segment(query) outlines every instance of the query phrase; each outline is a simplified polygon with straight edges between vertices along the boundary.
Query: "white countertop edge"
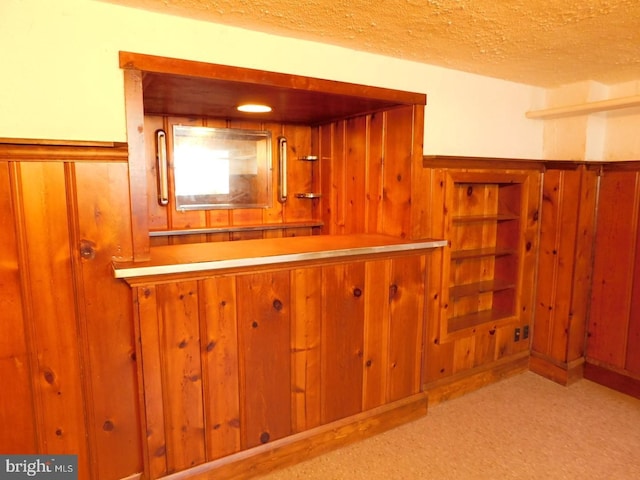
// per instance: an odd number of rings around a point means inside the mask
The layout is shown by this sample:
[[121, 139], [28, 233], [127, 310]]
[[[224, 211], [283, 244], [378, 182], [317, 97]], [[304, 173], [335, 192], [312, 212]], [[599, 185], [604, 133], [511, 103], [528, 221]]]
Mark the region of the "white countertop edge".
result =
[[390, 253], [442, 247], [447, 244], [447, 240], [431, 240], [400, 244], [360, 247], [290, 254], [286, 254], [258, 257], [248, 257], [236, 259], [220, 260], [177, 264], [124, 268], [114, 268], [115, 278], [130, 278], [206, 271], [233, 268], [257, 266], [331, 258], [380, 253]]

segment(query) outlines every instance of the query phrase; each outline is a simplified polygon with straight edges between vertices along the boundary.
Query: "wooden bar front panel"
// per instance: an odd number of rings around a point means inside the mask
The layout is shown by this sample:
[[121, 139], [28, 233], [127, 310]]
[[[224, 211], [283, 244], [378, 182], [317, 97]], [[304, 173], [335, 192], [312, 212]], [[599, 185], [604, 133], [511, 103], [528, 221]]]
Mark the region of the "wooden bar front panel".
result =
[[[145, 422], [145, 471], [149, 478], [157, 478], [217, 459], [234, 452], [264, 444], [419, 393], [425, 311], [423, 299], [428, 254], [409, 253], [384, 259], [351, 261], [232, 274], [205, 275], [189, 280], [133, 283], [139, 339], [141, 399]], [[375, 312], [364, 306], [369, 298], [382, 309]]]

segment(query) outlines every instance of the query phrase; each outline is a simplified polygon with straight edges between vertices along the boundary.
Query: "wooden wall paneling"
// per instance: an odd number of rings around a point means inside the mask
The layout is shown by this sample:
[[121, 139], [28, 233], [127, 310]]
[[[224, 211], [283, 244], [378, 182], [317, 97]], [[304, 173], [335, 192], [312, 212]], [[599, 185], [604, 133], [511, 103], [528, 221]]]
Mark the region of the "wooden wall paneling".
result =
[[[450, 342], [443, 342], [443, 329], [446, 336], [446, 329], [444, 320], [449, 300], [448, 290], [443, 290], [441, 286], [446, 284], [444, 279], [450, 279], [450, 258], [451, 241], [448, 245], [441, 249], [436, 250], [429, 254], [430, 265], [427, 269], [429, 284], [429, 294], [426, 298], [430, 301], [429, 315], [426, 322], [425, 351], [423, 363], [423, 385], [430, 383], [453, 374], [453, 366], [454, 344]], [[450, 238], [450, 229], [448, 219], [449, 212], [446, 206], [450, 200], [446, 200], [445, 196], [450, 194], [445, 187], [447, 183], [447, 174], [444, 169], [436, 168], [429, 168], [428, 173], [429, 181], [426, 186], [425, 196], [427, 200], [430, 220], [426, 235], [432, 238]]]
[[368, 183], [367, 178], [368, 170], [367, 166], [369, 161], [368, 136], [369, 116], [360, 116], [346, 120], [346, 137], [344, 174], [345, 172], [344, 184], [345, 228], [344, 233], [362, 233], [366, 231], [366, 225], [368, 205]]
[[573, 279], [574, 289], [572, 293], [571, 304], [572, 313], [569, 326], [570, 331], [567, 349], [567, 358], [570, 363], [578, 359], [583, 360], [585, 355], [587, 326], [589, 313], [589, 300], [591, 289], [594, 247], [594, 237], [597, 199], [598, 193], [598, 173], [594, 170], [582, 166], [579, 202], [576, 247], [574, 262], [574, 275]]
[[81, 350], [78, 344], [79, 333], [74, 284], [71, 266], [71, 249], [67, 208], [66, 180], [63, 162], [34, 162], [22, 162], [17, 168], [14, 187], [20, 204], [15, 210], [21, 212], [18, 221], [18, 241], [22, 244], [20, 266], [23, 273], [23, 294], [29, 316], [28, 345], [35, 362], [32, 374], [39, 438], [38, 452], [78, 454], [80, 477], [89, 476], [89, 450], [86, 441], [87, 431], [84, 415], [84, 399]]
[[241, 352], [240, 371], [241, 424], [243, 433], [242, 446], [247, 449], [291, 434], [291, 362], [290, 343], [291, 325], [290, 316], [291, 308], [289, 271], [276, 271], [237, 276], [238, 317], [239, 343]]
[[142, 423], [141, 428], [145, 435], [143, 448], [144, 470], [145, 476], [151, 479], [162, 477], [168, 473], [166, 438], [168, 433], [165, 421], [163, 385], [163, 375], [160, 314], [157, 291], [155, 286], [141, 286], [134, 289], [133, 293], [134, 297], [136, 338], [138, 339], [138, 367], [140, 383], [140, 399]]
[[389, 401], [389, 394], [388, 379], [391, 368], [389, 354], [390, 328], [390, 289], [392, 284], [391, 277], [391, 259], [367, 261], [365, 265], [365, 296], [364, 349], [363, 391], [362, 406], [364, 411], [384, 404]]
[[336, 230], [336, 215], [338, 207], [336, 194], [338, 190], [336, 183], [336, 176], [338, 165], [335, 157], [337, 146], [334, 139], [337, 128], [336, 122], [316, 127], [318, 131], [319, 152], [320, 160], [319, 164], [320, 186], [322, 196], [319, 202], [319, 218], [323, 221], [322, 234], [334, 234]]
[[292, 432], [297, 433], [320, 425], [321, 401], [321, 342], [322, 320], [322, 270], [318, 267], [313, 268], [300, 268], [291, 270], [291, 310], [292, 314], [291, 331], [291, 377]]
[[589, 273], [591, 256], [590, 248], [593, 225], [589, 219], [594, 216], [595, 184], [585, 177], [585, 169], [561, 170], [547, 170], [544, 175], [541, 215], [541, 228], [536, 309], [536, 323], [532, 343], [533, 351], [547, 356], [552, 360], [566, 365], [583, 355]]
[[521, 332], [521, 339], [517, 342], [514, 341], [514, 329], [515, 325], [512, 324], [496, 328], [495, 338], [496, 337], [495, 355], [494, 360], [498, 360], [513, 355], [519, 351], [528, 349], [529, 341], [522, 339], [522, 329]]
[[[629, 373], [636, 376], [640, 376], [640, 347], [640, 231], [636, 230], [636, 243], [634, 255], [634, 265], [632, 290], [626, 351], [625, 368]], [[640, 229], [640, 222], [638, 222], [637, 229]]]
[[453, 362], [452, 373], [455, 374], [471, 369], [475, 366], [475, 336], [468, 336], [456, 339], [453, 343], [454, 346], [453, 351]]
[[311, 162], [310, 168], [311, 172], [311, 191], [320, 193], [320, 198], [312, 201], [311, 208], [310, 218], [314, 220], [319, 220], [321, 217], [321, 204], [323, 193], [322, 185], [321, 168], [322, 159], [321, 150], [321, 144], [319, 128], [317, 126], [310, 128], [310, 152], [318, 157], [318, 161]]
[[389, 284], [388, 296], [390, 320], [389, 373], [389, 396], [388, 401], [394, 401], [418, 393], [420, 389], [420, 381], [423, 344], [425, 314], [424, 310], [425, 276], [425, 257], [416, 255], [396, 258], [392, 262], [391, 280]]
[[132, 221], [132, 232], [134, 259], [142, 261], [149, 259], [150, 251], [148, 213], [147, 161], [145, 157], [146, 151], [145, 142], [143, 93], [142, 80], [142, 71], [134, 69], [123, 69], [126, 119], [127, 138], [129, 153], [129, 165], [130, 213]]
[[383, 231], [382, 223], [383, 219], [382, 212], [382, 205], [384, 192], [383, 187], [384, 157], [384, 142], [385, 116], [383, 112], [372, 113], [369, 118], [368, 151], [368, 160], [366, 168], [366, 180], [367, 184], [366, 201], [366, 231], [369, 233], [378, 233]]
[[410, 223], [412, 227], [411, 238], [415, 239], [424, 238], [430, 238], [430, 229], [429, 225], [431, 220], [428, 190], [424, 187], [430, 183], [430, 175], [429, 170], [423, 167], [423, 154], [425, 111], [425, 106], [417, 104], [413, 106], [412, 136], [411, 187], [411, 218]]
[[[168, 213], [169, 221], [169, 229], [176, 230], [195, 228], [203, 228], [207, 227], [206, 220], [205, 210], [177, 210], [172, 188], [170, 188], [169, 202], [166, 208]], [[200, 118], [174, 117], [165, 117], [165, 130], [167, 134], [168, 181], [170, 185], [175, 185], [174, 168], [174, 142], [173, 129], [174, 125], [197, 126], [204, 126], [204, 120]], [[202, 234], [195, 234], [197, 235], [175, 236], [170, 237], [170, 243], [174, 244], [200, 242], [206, 241], [206, 235]]]
[[0, 237], [0, 310], [2, 314], [2, 334], [0, 338], [0, 376], [3, 380], [3, 389], [6, 393], [0, 396], [0, 451], [7, 454], [20, 454], [37, 451], [37, 417], [34, 408], [30, 366], [33, 361], [26, 343], [27, 321], [22, 305], [20, 262], [18, 255], [18, 245], [15, 231], [16, 225], [16, 217], [14, 206], [18, 200], [13, 194], [14, 190], [10, 177], [9, 162], [0, 162], [0, 223], [2, 230]]
[[[519, 292], [519, 298], [516, 302], [516, 307], [521, 325], [529, 325], [529, 329], [533, 329], [534, 312], [535, 308], [536, 274], [536, 268], [538, 259], [540, 228], [540, 201], [542, 185], [542, 174], [536, 170], [531, 170], [526, 173], [527, 178], [523, 182], [522, 200], [521, 211], [521, 234], [525, 238], [520, 237], [520, 271], [519, 276], [522, 280]], [[519, 344], [518, 350], [528, 349], [531, 341], [527, 339]]]
[[313, 168], [313, 162], [300, 160], [301, 156], [318, 154], [311, 151], [311, 131], [310, 127], [298, 125], [284, 124], [283, 129], [283, 134], [287, 140], [287, 159], [288, 198], [283, 207], [285, 222], [292, 222], [312, 220], [312, 205], [317, 200], [301, 199], [296, 197], [296, 193], [313, 193]]
[[[605, 364], [622, 369], [626, 361], [626, 353], [629, 328], [629, 317], [633, 279], [634, 254], [638, 231], [638, 209], [640, 205], [640, 186], [637, 172], [605, 171], [601, 177], [600, 182], [595, 243], [595, 252], [593, 275], [593, 282], [588, 329], [587, 356]], [[628, 212], [621, 215], [621, 206], [628, 206]], [[612, 264], [619, 268], [611, 268]]]
[[322, 359], [321, 382], [322, 405], [321, 420], [323, 424], [358, 413], [362, 410], [362, 399], [364, 340], [365, 266], [363, 262], [344, 264], [322, 267], [322, 304], [323, 314], [322, 337]]
[[333, 130], [333, 138], [332, 159], [330, 171], [331, 185], [330, 195], [332, 201], [331, 205], [332, 209], [329, 213], [329, 222], [330, 228], [327, 234], [337, 235], [345, 233], [346, 219], [346, 152], [347, 146], [346, 121], [342, 120], [335, 123]]
[[198, 297], [198, 286], [195, 280], [158, 285], [156, 289], [160, 314], [159, 337], [162, 354], [163, 394], [165, 418], [167, 467], [170, 472], [179, 471], [205, 462], [204, 417], [200, 339]]
[[383, 203], [383, 229], [382, 233], [403, 238], [409, 238], [412, 232], [411, 199], [413, 140], [413, 108], [409, 106], [392, 109], [385, 112], [386, 119], [385, 126], [385, 139]]
[[474, 367], [477, 367], [489, 364], [497, 359], [497, 358], [502, 356], [499, 351], [497, 329], [494, 329], [484, 332], [475, 336], [474, 355]]
[[131, 222], [120, 213], [127, 210], [129, 202], [127, 163], [77, 162], [67, 167], [72, 231], [74, 270], [77, 287], [77, 305], [82, 327], [80, 341], [83, 348], [83, 363], [88, 393], [86, 407], [89, 425], [89, 438], [95, 451], [92, 461], [93, 477], [121, 478], [141, 470], [140, 422], [137, 406], [137, 390], [131, 290], [126, 284], [113, 278], [109, 267], [114, 257], [132, 258]]
[[558, 280], [557, 275], [558, 259], [557, 252], [558, 236], [562, 233], [560, 219], [561, 214], [560, 209], [561, 203], [560, 186], [563, 172], [559, 170], [548, 170], [544, 175], [541, 209], [541, 234], [539, 247], [538, 278], [536, 293], [537, 297], [535, 314], [536, 320], [531, 342], [533, 351], [547, 355], [551, 355], [551, 343], [555, 313], [553, 308], [555, 302], [554, 298]]
[[199, 285], [199, 291], [201, 315], [201, 342], [205, 420], [206, 457], [210, 461], [240, 451], [241, 445], [239, 382], [239, 357], [236, 300], [236, 284], [234, 276], [217, 276], [202, 280]]

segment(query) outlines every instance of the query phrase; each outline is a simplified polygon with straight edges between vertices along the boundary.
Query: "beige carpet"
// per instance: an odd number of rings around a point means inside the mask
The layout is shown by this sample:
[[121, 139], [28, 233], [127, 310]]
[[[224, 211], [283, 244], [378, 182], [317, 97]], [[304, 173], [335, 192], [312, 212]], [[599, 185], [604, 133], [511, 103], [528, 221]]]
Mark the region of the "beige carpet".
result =
[[364, 441], [262, 477], [262, 480], [329, 480], [484, 479], [521, 479], [640, 480], [640, 401], [585, 380], [581, 380], [568, 387], [561, 386], [528, 371], [456, 399], [431, 407], [426, 417]]

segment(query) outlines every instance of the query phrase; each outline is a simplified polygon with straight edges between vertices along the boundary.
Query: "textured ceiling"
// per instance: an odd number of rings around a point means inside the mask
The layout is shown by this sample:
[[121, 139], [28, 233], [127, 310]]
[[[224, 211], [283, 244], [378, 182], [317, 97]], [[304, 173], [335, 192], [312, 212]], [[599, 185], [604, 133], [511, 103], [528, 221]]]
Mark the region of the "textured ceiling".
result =
[[640, 0], [634, 0], [104, 0], [110, 2], [174, 15], [190, 17], [289, 37], [310, 40], [425, 63], [538, 86], [551, 87], [587, 80], [610, 84], [640, 79]]

